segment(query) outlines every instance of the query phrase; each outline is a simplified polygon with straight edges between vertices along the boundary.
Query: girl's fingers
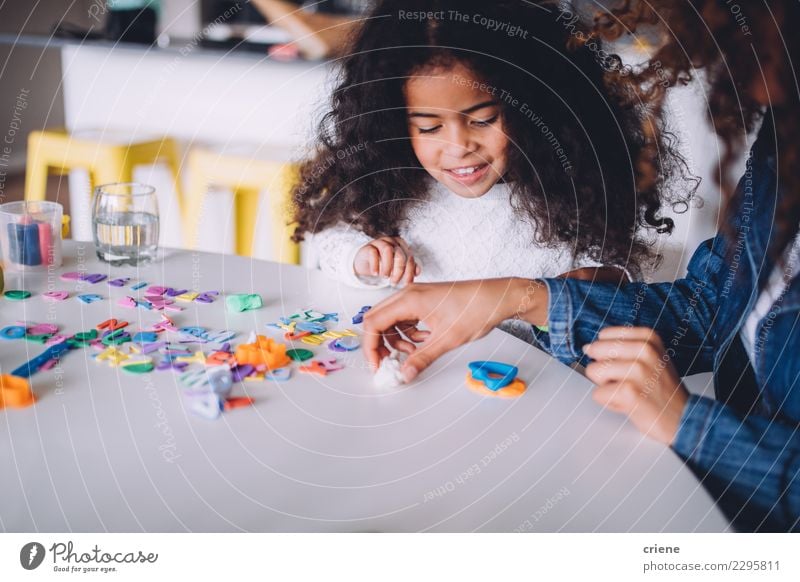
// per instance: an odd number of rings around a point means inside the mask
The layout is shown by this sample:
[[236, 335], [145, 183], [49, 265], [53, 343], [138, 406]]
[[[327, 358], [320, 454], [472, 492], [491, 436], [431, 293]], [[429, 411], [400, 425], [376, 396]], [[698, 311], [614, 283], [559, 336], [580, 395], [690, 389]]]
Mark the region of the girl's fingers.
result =
[[370, 242], [359, 249], [353, 261], [353, 269], [356, 275], [363, 276], [375, 276], [377, 272], [379, 257], [379, 252]]
[[409, 246], [404, 239], [398, 237], [394, 237], [390, 240], [392, 240], [393, 244], [397, 245], [409, 256], [412, 254]]
[[417, 267], [416, 263], [413, 257], [409, 257], [405, 269], [402, 279], [403, 284], [408, 285], [413, 283], [415, 275], [416, 275]]
[[379, 272], [380, 254], [378, 250], [374, 246], [370, 245], [368, 248], [368, 253], [367, 257], [369, 268], [369, 274], [372, 276], [377, 276]]
[[403, 277], [406, 269], [407, 260], [407, 256], [401, 247], [395, 247], [393, 261], [390, 278], [390, 285], [398, 285]]
[[381, 239], [378, 239], [370, 243], [378, 250], [380, 257], [379, 275], [385, 277], [390, 277], [392, 271], [394, 260], [394, 249], [393, 245]]
[[[412, 284], [416, 269], [416, 264], [413, 260], [413, 254], [409, 246], [405, 240], [399, 237], [392, 237], [391, 240], [395, 247], [400, 249], [404, 255], [405, 259], [405, 263], [403, 266], [403, 270], [398, 277], [396, 271], [393, 270], [392, 278], [393, 280], [397, 275], [397, 281], [391, 280], [391, 284], [398, 285], [401, 283], [406, 284]], [[395, 262], [395, 269], [399, 269], [397, 262]]]

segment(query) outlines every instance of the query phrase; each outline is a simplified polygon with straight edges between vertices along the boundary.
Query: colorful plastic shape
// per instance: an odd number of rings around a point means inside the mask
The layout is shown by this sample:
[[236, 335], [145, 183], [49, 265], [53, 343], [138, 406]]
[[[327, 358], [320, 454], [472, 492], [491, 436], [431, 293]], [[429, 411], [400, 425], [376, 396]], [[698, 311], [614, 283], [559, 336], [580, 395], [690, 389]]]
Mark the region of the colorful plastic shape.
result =
[[43, 296], [46, 300], [56, 302], [65, 300], [69, 297], [69, 293], [66, 291], [50, 291], [43, 294]]
[[305, 349], [291, 349], [286, 352], [286, 355], [290, 358], [295, 361], [301, 362], [312, 358], [314, 354], [312, 351]]
[[108, 362], [111, 366], [116, 367], [126, 360], [128, 360], [130, 356], [113, 346], [110, 346], [95, 356], [95, 362]]
[[313, 334], [319, 334], [323, 333], [327, 331], [327, 327], [323, 324], [318, 322], [308, 321], [301, 321], [296, 323], [296, 329], [302, 331], [309, 332]]
[[371, 306], [362, 306], [361, 310], [357, 314], [352, 317], [352, 324], [363, 324], [363, 318], [367, 311], [371, 310]]
[[126, 308], [136, 308], [139, 304], [135, 298], [129, 296], [125, 296], [117, 300], [117, 305]]
[[192, 395], [186, 396], [188, 409], [196, 415], [209, 420], [214, 420], [219, 417], [224, 407], [223, 401], [220, 396], [212, 392], [204, 394]]
[[230, 394], [233, 386], [233, 381], [231, 371], [227, 366], [218, 366], [216, 367], [207, 369], [208, 384], [212, 392], [213, 392], [225, 398]]
[[43, 324], [36, 324], [27, 328], [27, 333], [32, 335], [43, 334], [55, 334], [58, 330], [58, 325], [54, 324], [45, 323]]
[[248, 397], [235, 397], [233, 398], [227, 398], [224, 403], [224, 410], [228, 411], [239, 408], [248, 407], [252, 405], [256, 401], [252, 398]]
[[202, 351], [198, 351], [189, 356], [179, 356], [174, 360], [181, 362], [189, 364], [196, 363], [200, 364], [205, 365], [206, 361], [206, 356]]
[[242, 365], [238, 365], [232, 368], [231, 372], [232, 374], [232, 380], [235, 382], [241, 382], [253, 373], [255, 372], [255, 367], [249, 364]]
[[99, 295], [95, 294], [83, 294], [76, 297], [85, 304], [90, 304], [99, 301], [103, 299], [103, 297]]
[[253, 343], [241, 344], [236, 347], [235, 356], [237, 361], [240, 365], [245, 364], [250, 364], [254, 366], [264, 365], [269, 369], [275, 369], [287, 366], [291, 361], [286, 349], [286, 346], [262, 335], [258, 335]]
[[117, 319], [111, 318], [97, 325], [96, 327], [98, 330], [102, 330], [115, 331], [127, 327], [130, 323], [126, 321], [118, 321]]
[[113, 331], [105, 333], [101, 339], [101, 343], [106, 346], [115, 345], [120, 345], [131, 341], [131, 335], [123, 329], [118, 329]]
[[344, 352], [355, 351], [360, 347], [360, 343], [357, 338], [350, 336], [333, 339], [328, 345], [330, 350], [336, 352]]
[[81, 276], [80, 280], [88, 282], [92, 284], [96, 284], [106, 279], [107, 279], [107, 275], [99, 273], [95, 273], [93, 274], [89, 274]]
[[344, 368], [344, 365], [339, 363], [335, 358], [323, 358], [317, 361], [325, 368], [327, 372], [331, 372], [340, 370]]
[[[526, 390], [526, 384], [519, 378], [514, 379], [512, 382], [497, 390], [490, 390], [483, 381], [473, 378], [472, 374], [468, 372], [466, 379], [466, 384], [469, 389], [478, 394], [485, 396], [504, 398], [516, 398], [522, 395]], [[497, 378], [502, 378], [498, 374]]]
[[328, 372], [328, 368], [321, 361], [313, 360], [306, 365], [299, 367], [298, 370], [303, 373], [314, 374], [322, 376], [326, 376]]
[[194, 301], [201, 303], [213, 303], [216, 297], [220, 293], [217, 291], [210, 291], [208, 292], [201, 293], [194, 298]]
[[28, 382], [24, 378], [14, 375], [0, 374], [0, 410], [7, 407], [20, 408], [34, 404], [35, 398], [31, 390]]
[[280, 382], [288, 381], [291, 377], [292, 370], [288, 367], [286, 367], [273, 370], [268, 372], [264, 375], [264, 379], [269, 380]]
[[162, 320], [152, 325], [151, 330], [159, 332], [160, 331], [178, 331], [173, 322], [170, 318], [162, 314]]
[[228, 352], [218, 351], [209, 355], [206, 359], [205, 364], [208, 366], [226, 366], [231, 367], [236, 365], [236, 360], [233, 354]]
[[519, 371], [517, 367], [509, 364], [491, 361], [475, 361], [468, 364], [472, 376], [475, 380], [482, 381], [489, 390], [497, 391], [514, 381], [517, 376]]
[[9, 290], [4, 293], [4, 297], [9, 300], [14, 301], [19, 301], [24, 300], [31, 297], [32, 293], [30, 291], [22, 290]]
[[132, 342], [140, 344], [147, 343], [152, 343], [157, 341], [158, 337], [157, 333], [150, 331], [136, 332], [132, 337]]
[[237, 332], [230, 330], [221, 330], [223, 331], [211, 332], [206, 332], [199, 336], [209, 342], [219, 343], [223, 343], [228, 341], [236, 336]]
[[27, 378], [40, 370], [45, 363], [52, 359], [59, 359], [62, 354], [70, 349], [69, 342], [64, 342], [47, 348], [44, 352], [12, 371], [11, 375], [23, 378]]
[[255, 309], [260, 309], [263, 305], [263, 301], [260, 295], [256, 294], [235, 294], [226, 296], [226, 307], [229, 312], [242, 312]]
[[26, 327], [22, 326], [14, 325], [16, 326], [8, 326], [0, 329], [0, 338], [7, 340], [11, 340], [20, 339], [24, 338], [27, 332]]

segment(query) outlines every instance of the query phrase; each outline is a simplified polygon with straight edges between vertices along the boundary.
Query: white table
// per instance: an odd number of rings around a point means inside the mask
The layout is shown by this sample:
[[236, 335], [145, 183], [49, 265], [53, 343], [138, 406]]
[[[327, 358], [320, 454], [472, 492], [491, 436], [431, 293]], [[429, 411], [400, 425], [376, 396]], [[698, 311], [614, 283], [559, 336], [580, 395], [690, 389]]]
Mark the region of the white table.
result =
[[[360, 351], [346, 355], [347, 368], [323, 378], [296, 373], [288, 383], [247, 382], [236, 387], [257, 399], [253, 407], [228, 412], [215, 422], [196, 417], [185, 409], [178, 375], [166, 370], [137, 377], [93, 360], [91, 347], [68, 352], [58, 370], [42, 371], [31, 378], [38, 401], [32, 408], [0, 410], [0, 531], [26, 531], [514, 531], [724, 531], [730, 526], [693, 475], [669, 449], [646, 440], [620, 416], [604, 411], [591, 400], [589, 381], [532, 347], [498, 331], [441, 359], [414, 384], [388, 393], [375, 391]], [[81, 291], [99, 293], [108, 299], [87, 306], [73, 296], [63, 303], [47, 303], [40, 294], [49, 288], [74, 291], [79, 285], [58, 280], [60, 272], [80, 270], [130, 276], [153, 284], [228, 292], [259, 292], [266, 301], [263, 309], [239, 314], [226, 313], [223, 299], [211, 304], [194, 304], [175, 316], [176, 324], [240, 330], [239, 342], [251, 331], [281, 337], [264, 325], [305, 306], [341, 313], [344, 325], [361, 306], [376, 303], [380, 294], [348, 289], [306, 269], [223, 255], [167, 251], [164, 261], [142, 269], [111, 269], [95, 260], [92, 246], [68, 243], [64, 266], [53, 275], [6, 276], [6, 289], [26, 287], [37, 294], [21, 303], [0, 299], [0, 323], [57, 321], [69, 333], [85, 330], [112, 316], [146, 327], [160, 318], [156, 312], [119, 308], [115, 299], [132, 291], [83, 282]], [[463, 385], [468, 361], [489, 358], [516, 364], [530, 389], [517, 401], [478, 397]], [[18, 340], [0, 342], [0, 365], [5, 373], [43, 350], [40, 345]], [[331, 356], [324, 346], [313, 351]]]

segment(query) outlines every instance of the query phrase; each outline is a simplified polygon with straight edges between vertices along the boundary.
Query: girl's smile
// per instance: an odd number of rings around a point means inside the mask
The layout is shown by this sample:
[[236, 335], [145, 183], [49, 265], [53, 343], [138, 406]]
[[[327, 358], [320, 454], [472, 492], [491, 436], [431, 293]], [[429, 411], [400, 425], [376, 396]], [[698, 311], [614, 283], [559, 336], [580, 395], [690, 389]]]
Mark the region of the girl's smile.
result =
[[490, 169], [490, 166], [487, 162], [470, 166], [463, 166], [456, 168], [445, 169], [444, 172], [448, 174], [449, 179], [453, 179], [466, 186], [471, 186], [477, 183], [486, 176]]
[[407, 110], [409, 133], [413, 150], [419, 162], [431, 176], [459, 196], [470, 198], [480, 197], [499, 181], [507, 167], [506, 150], [508, 143], [499, 104], [470, 70], [459, 62], [450, 67], [433, 69], [413, 77], [406, 83], [404, 90]]

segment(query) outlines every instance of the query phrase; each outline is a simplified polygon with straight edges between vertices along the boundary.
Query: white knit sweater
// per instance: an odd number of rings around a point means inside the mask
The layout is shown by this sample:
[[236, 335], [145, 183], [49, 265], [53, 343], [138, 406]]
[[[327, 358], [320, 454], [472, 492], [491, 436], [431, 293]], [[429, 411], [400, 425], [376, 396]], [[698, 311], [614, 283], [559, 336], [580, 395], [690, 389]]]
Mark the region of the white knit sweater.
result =
[[[414, 282], [432, 282], [511, 277], [534, 278], [556, 276], [576, 268], [598, 266], [597, 262], [587, 259], [575, 260], [570, 246], [564, 245], [554, 248], [547, 248], [535, 242], [535, 229], [532, 223], [514, 212], [510, 200], [510, 188], [504, 184], [497, 184], [481, 197], [471, 199], [458, 196], [437, 182], [432, 181], [429, 199], [410, 208], [408, 219], [400, 230], [400, 235], [409, 245], [421, 268], [421, 273]], [[353, 264], [357, 251], [373, 239], [350, 225], [340, 224], [309, 237], [310, 263], [335, 279], [355, 287], [372, 288], [388, 286], [388, 279], [360, 278], [354, 273]]]

